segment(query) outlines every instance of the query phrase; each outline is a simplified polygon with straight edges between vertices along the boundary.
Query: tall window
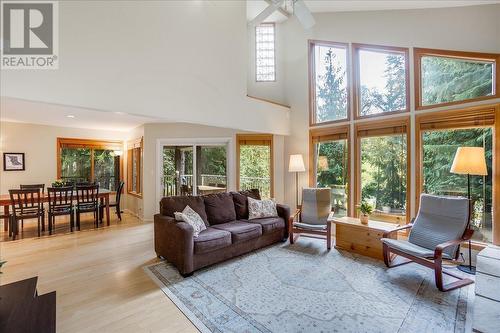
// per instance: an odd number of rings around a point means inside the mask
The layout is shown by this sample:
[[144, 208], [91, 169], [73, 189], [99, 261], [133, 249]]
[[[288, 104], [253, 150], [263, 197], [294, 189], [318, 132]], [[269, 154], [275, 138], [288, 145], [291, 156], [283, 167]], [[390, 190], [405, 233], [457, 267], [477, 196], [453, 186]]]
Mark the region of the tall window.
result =
[[102, 188], [114, 191], [118, 186], [121, 179], [121, 159], [120, 157], [123, 145], [121, 141], [103, 141], [79, 139], [57, 138], [58, 151], [57, 178], [70, 183], [96, 182]]
[[400, 112], [409, 111], [408, 74], [408, 49], [404, 48], [388, 47], [355, 44], [353, 45], [355, 82], [355, 103], [357, 110], [357, 116], [361, 117], [394, 112]]
[[500, 58], [499, 54], [491, 54], [424, 49], [414, 48], [415, 62], [415, 92], [417, 109], [424, 109], [432, 107], [461, 103], [469, 101], [493, 98], [500, 96], [497, 89], [499, 72], [497, 63]]
[[409, 164], [408, 149], [408, 118], [398, 120], [390, 120], [373, 125], [369, 124], [361, 124], [356, 127], [357, 139], [357, 205], [362, 201], [370, 203], [375, 209], [374, 213], [371, 218], [375, 220], [398, 223], [404, 223], [407, 219], [409, 185], [408, 168]]
[[273, 179], [272, 146], [273, 142], [272, 135], [250, 135], [237, 135], [237, 156], [238, 178], [238, 190], [259, 189], [262, 198], [269, 198], [273, 196], [273, 188], [272, 183]]
[[255, 27], [256, 53], [256, 81], [275, 81], [276, 77], [275, 68], [275, 27], [274, 23], [263, 23]]
[[428, 115], [417, 118], [419, 148], [417, 157], [420, 172], [417, 178], [418, 194], [419, 192], [441, 195], [446, 195], [467, 197], [467, 176], [450, 173], [454, 157], [458, 147], [484, 147], [488, 174], [484, 176], [477, 176], [471, 175], [471, 198], [473, 202], [473, 214], [471, 220], [471, 224], [474, 230], [473, 240], [488, 242], [492, 242], [493, 206], [493, 138], [494, 110], [480, 110], [468, 111], [461, 115], [454, 115], [449, 112], [434, 114], [432, 118]]
[[318, 187], [327, 187], [331, 189], [331, 202], [333, 210], [335, 216], [348, 216], [349, 198], [348, 192], [349, 184], [349, 161], [348, 138], [348, 127], [340, 127], [334, 128], [311, 131], [311, 148], [313, 153], [311, 162], [313, 172], [310, 180], [311, 186]]
[[309, 61], [311, 75], [310, 79], [311, 113], [311, 124], [316, 124], [336, 121], [347, 120], [349, 111], [348, 52], [348, 45], [340, 43], [317, 42], [313, 41], [309, 45], [310, 50]]
[[127, 191], [129, 194], [141, 197], [142, 195], [142, 176], [141, 178], [142, 162], [143, 140], [141, 136], [141, 138], [134, 140], [129, 141], [127, 144]]

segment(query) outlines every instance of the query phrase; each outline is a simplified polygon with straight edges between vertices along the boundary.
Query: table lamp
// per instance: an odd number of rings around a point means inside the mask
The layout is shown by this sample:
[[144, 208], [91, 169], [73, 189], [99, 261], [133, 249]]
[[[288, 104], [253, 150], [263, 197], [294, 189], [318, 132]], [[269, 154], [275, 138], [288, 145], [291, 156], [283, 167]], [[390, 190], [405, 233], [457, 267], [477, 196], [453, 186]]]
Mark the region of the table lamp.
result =
[[295, 172], [296, 176], [296, 182], [295, 180], [296, 186], [296, 207], [298, 207], [298, 198], [299, 194], [298, 189], [298, 174], [299, 172], [303, 172], [305, 171], [305, 167], [303, 158], [301, 154], [292, 154], [294, 155], [290, 155], [289, 164], [289, 172]]
[[[467, 196], [470, 204], [471, 195], [470, 184], [470, 175], [480, 175], [484, 176], [487, 175], [487, 170], [484, 147], [459, 147], [456, 152], [450, 172], [457, 174], [467, 174]], [[469, 240], [469, 265], [460, 265], [457, 269], [469, 274], [475, 274], [475, 266], [472, 266], [471, 244], [471, 240]], [[469, 229], [470, 227], [470, 221], [469, 223]]]

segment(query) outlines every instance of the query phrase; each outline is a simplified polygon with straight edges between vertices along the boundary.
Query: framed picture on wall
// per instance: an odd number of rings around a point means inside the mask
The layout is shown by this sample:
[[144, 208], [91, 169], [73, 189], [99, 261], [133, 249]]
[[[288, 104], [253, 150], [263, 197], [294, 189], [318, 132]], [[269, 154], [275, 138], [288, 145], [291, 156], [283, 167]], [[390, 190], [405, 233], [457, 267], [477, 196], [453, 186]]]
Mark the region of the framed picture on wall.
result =
[[24, 171], [25, 169], [25, 154], [23, 153], [3, 153], [3, 170], [6, 171]]

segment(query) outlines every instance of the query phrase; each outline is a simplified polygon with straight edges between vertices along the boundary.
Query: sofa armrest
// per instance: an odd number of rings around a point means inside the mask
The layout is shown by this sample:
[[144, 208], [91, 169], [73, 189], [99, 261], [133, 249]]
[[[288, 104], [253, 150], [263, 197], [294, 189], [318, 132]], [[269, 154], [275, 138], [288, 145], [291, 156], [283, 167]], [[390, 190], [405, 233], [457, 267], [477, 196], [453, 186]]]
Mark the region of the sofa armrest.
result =
[[290, 218], [290, 207], [286, 205], [282, 204], [276, 204], [276, 208], [277, 210], [278, 216], [284, 219], [285, 225], [285, 233], [284, 238], [287, 238], [288, 236], [288, 222]]
[[194, 230], [192, 226], [185, 222], [178, 222], [172, 217], [156, 214], [154, 217], [154, 236], [155, 250], [158, 255], [163, 257], [176, 266], [181, 274], [190, 274], [193, 270], [193, 261], [194, 245], [193, 236]]

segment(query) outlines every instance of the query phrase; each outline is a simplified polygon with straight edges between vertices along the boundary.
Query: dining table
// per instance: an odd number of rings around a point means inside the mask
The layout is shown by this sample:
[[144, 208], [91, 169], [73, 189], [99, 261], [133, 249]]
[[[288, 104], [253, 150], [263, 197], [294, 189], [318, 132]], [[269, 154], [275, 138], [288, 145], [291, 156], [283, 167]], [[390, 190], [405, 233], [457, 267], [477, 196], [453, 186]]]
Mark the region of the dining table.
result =
[[[99, 189], [98, 197], [102, 203], [105, 207], [106, 221], [108, 227], [110, 224], [110, 194], [115, 193], [107, 189]], [[9, 212], [9, 208], [11, 204], [11, 199], [9, 194], [0, 194], [0, 206], [3, 206], [4, 218], [4, 231], [8, 232], [8, 227], [9, 225], [8, 220]], [[48, 202], [49, 198], [47, 193], [41, 193], [40, 196], [42, 202]], [[73, 197], [74, 197], [76, 201], [76, 191], [74, 191]]]

